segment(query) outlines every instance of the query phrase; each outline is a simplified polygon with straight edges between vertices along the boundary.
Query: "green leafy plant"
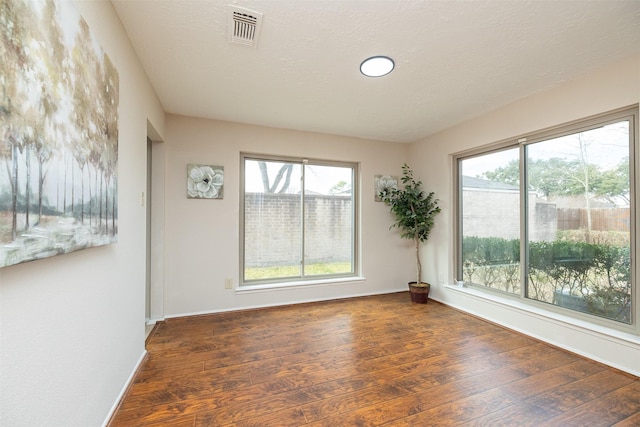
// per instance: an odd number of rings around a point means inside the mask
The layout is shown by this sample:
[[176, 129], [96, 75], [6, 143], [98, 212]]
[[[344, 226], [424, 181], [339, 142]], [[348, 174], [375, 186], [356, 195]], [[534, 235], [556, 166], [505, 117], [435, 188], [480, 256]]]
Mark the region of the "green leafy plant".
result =
[[434, 193], [423, 190], [421, 181], [414, 178], [412, 169], [405, 163], [402, 167], [403, 174], [401, 180], [404, 186], [402, 189], [389, 188], [381, 190], [378, 195], [383, 202], [390, 207], [391, 212], [396, 219], [390, 228], [399, 228], [401, 238], [411, 239], [414, 243], [416, 252], [417, 283], [422, 283], [422, 269], [420, 257], [421, 244], [426, 241], [434, 225], [434, 218], [441, 211]]
[[[613, 234], [602, 234], [602, 242], [608, 241], [603, 237], [614, 237], [608, 240], [616, 243], [622, 241], [623, 245], [607, 243], [589, 243], [576, 239], [585, 237], [581, 230], [568, 230], [561, 232], [562, 238], [569, 237], [577, 240], [563, 240], [530, 242], [527, 254], [527, 298], [552, 304], [629, 324], [631, 320], [631, 266], [630, 245]], [[520, 285], [520, 239], [512, 240], [490, 237], [465, 236], [463, 240], [463, 271], [465, 282], [512, 293], [519, 293]]]

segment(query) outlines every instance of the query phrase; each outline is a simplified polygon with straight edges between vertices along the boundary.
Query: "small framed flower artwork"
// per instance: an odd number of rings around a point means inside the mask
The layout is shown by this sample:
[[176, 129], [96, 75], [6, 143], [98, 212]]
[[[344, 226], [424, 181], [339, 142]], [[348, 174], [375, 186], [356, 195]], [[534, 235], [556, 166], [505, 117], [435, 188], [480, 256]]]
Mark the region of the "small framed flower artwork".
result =
[[380, 175], [374, 175], [374, 189], [375, 190], [374, 199], [377, 202], [383, 201], [382, 200], [379, 194], [383, 191], [398, 190], [398, 176]]
[[223, 199], [224, 166], [189, 164], [187, 166], [187, 198], [196, 199]]

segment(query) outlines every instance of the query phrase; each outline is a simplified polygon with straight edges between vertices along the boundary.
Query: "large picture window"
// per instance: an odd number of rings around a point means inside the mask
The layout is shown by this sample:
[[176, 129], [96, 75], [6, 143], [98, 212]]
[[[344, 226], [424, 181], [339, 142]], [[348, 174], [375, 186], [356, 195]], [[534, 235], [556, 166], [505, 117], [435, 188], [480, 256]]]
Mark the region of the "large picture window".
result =
[[458, 239], [457, 276], [468, 286], [509, 294], [522, 300], [545, 304], [569, 313], [578, 312], [625, 324], [633, 324], [635, 286], [634, 273], [635, 231], [634, 164], [637, 133], [637, 108], [605, 115], [551, 131], [532, 135], [492, 147], [488, 150], [462, 154], [456, 157], [458, 200]]
[[242, 160], [243, 175], [242, 222], [243, 241], [242, 250], [242, 285], [250, 285], [295, 282], [354, 276], [356, 272], [356, 187], [357, 166], [353, 164], [323, 161], [243, 155]]

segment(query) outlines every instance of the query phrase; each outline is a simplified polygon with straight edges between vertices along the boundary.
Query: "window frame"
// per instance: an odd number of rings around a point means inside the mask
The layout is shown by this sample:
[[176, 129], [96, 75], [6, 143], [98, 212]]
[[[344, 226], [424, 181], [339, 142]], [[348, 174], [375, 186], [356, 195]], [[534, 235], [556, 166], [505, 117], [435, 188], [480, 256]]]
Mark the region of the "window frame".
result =
[[[482, 286], [469, 285], [482, 294], [499, 296], [506, 302], [512, 301], [518, 305], [530, 306], [542, 311], [565, 316], [592, 324], [608, 327], [625, 332], [640, 333], [640, 276], [638, 263], [636, 262], [638, 245], [640, 240], [640, 228], [638, 224], [638, 209], [640, 184], [639, 111], [637, 105], [626, 107], [534, 132], [507, 139], [491, 144], [451, 154], [453, 175], [454, 227], [452, 237], [454, 260], [453, 265], [456, 282], [463, 280], [462, 240], [463, 198], [461, 161], [466, 159], [514, 148], [519, 148], [520, 182], [520, 289], [518, 295]], [[631, 304], [631, 322], [628, 324], [528, 298], [527, 272], [529, 259], [527, 212], [529, 203], [527, 193], [525, 148], [528, 145], [601, 127], [624, 120], [629, 120], [629, 156], [630, 168], [629, 172], [630, 198], [630, 246], [632, 299]]]
[[[356, 280], [360, 277], [360, 269], [359, 230], [360, 226], [359, 201], [359, 162], [340, 161], [303, 157], [286, 156], [240, 152], [240, 197], [239, 218], [240, 244], [239, 283], [238, 290], [262, 289], [323, 284], [330, 284]], [[304, 179], [304, 168], [309, 165], [350, 168], [352, 179], [352, 194], [351, 199], [352, 203], [351, 224], [351, 258], [352, 270], [347, 273], [304, 275], [304, 263], [305, 229], [304, 215], [305, 197], [304, 193], [305, 185], [304, 180], [301, 184], [300, 202], [301, 206], [301, 239], [300, 243], [301, 249], [301, 276], [292, 277], [246, 280], [245, 275], [245, 195], [246, 191], [245, 172], [246, 160], [291, 163], [302, 165], [301, 181]]]
[[[453, 235], [454, 243], [454, 275], [456, 282], [463, 281], [463, 267], [462, 263], [463, 255], [462, 234], [463, 218], [463, 192], [461, 191], [462, 177], [462, 172], [458, 161], [517, 148], [520, 149], [517, 140], [510, 139], [504, 141], [482, 147], [472, 149], [453, 155], [453, 166], [452, 170], [454, 171], [453, 187], [455, 194], [455, 215]], [[493, 288], [474, 286], [486, 292], [496, 294], [508, 298], [516, 299], [519, 295]], [[520, 206], [520, 235], [522, 236], [523, 219], [522, 214], [522, 206]], [[520, 185], [522, 185], [522, 175], [520, 178]], [[521, 269], [521, 283], [522, 281], [522, 267]], [[521, 241], [521, 254], [522, 252], [522, 238]]]

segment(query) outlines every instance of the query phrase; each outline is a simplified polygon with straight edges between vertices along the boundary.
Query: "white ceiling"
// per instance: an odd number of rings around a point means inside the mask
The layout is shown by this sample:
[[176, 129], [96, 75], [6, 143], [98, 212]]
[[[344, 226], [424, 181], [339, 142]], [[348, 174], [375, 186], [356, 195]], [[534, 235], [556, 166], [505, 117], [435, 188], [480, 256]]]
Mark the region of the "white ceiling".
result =
[[[413, 142], [448, 127], [562, 83], [597, 68], [640, 53], [640, 0], [607, 1], [487, 0], [472, 1], [358, 0], [195, 0], [111, 0], [167, 113], [276, 127], [399, 142]], [[264, 14], [257, 48], [230, 43], [226, 35], [230, 3]], [[361, 61], [372, 55], [392, 56], [397, 66], [389, 76], [368, 79], [358, 72]]]

